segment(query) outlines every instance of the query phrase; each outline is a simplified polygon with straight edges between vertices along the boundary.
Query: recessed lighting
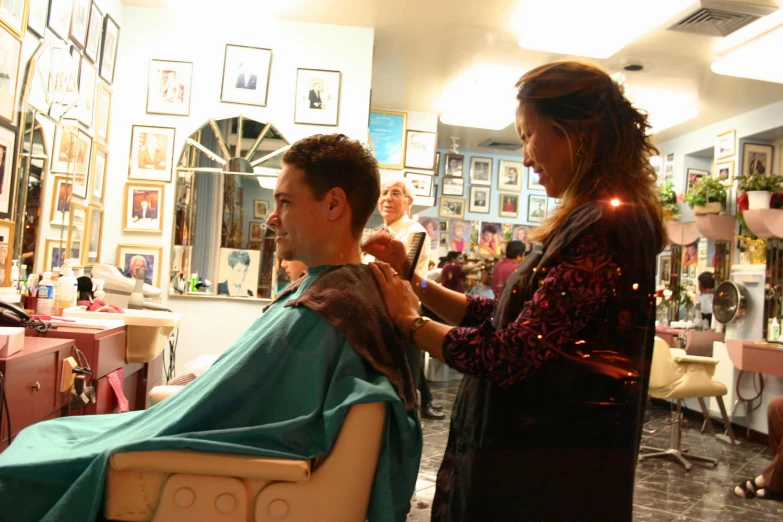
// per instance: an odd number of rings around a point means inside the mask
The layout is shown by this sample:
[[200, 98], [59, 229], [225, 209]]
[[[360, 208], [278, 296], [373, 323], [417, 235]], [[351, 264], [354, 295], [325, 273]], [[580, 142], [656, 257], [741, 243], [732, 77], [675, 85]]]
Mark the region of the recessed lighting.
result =
[[782, 25], [752, 40], [729, 52], [720, 58], [711, 65], [711, 70], [717, 74], [778, 83], [783, 83], [783, 69], [774, 65], [778, 56], [783, 48], [783, 25]]
[[625, 70], [631, 72], [636, 72], [640, 71], [644, 69], [643, 65], [639, 64], [629, 64], [622, 68]]

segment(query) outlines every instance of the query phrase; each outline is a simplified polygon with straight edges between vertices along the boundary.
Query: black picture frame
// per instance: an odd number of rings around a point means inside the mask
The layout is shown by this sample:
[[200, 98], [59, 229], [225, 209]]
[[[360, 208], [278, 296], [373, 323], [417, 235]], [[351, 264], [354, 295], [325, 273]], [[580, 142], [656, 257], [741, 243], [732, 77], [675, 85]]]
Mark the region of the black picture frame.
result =
[[[116, 69], [117, 48], [120, 36], [120, 27], [110, 15], [106, 14], [104, 16], [102, 34], [102, 40], [100, 46], [100, 58], [98, 70], [99, 77], [106, 81], [109, 85], [113, 85], [113, 80]], [[109, 25], [110, 23], [116, 30], [116, 37], [112, 45], [112, 62], [110, 76], [105, 70], [105, 59], [107, 43], [107, 37]]]
[[[84, 55], [99, 69], [99, 63], [98, 59], [101, 54], [101, 48], [103, 40], [103, 23], [104, 17], [103, 13], [94, 1], [91, 3], [90, 16], [88, 22], [88, 27], [87, 40], [84, 49]], [[94, 46], [94, 53], [90, 52]], [[93, 41], [95, 45], [90, 45]]]
[[[72, 9], [71, 22], [69, 30], [69, 40], [79, 48], [79, 49], [84, 50], [87, 40], [91, 10], [91, 2], [83, 0], [73, 0], [72, 5]], [[87, 10], [85, 14], [84, 27], [83, 31], [79, 34], [74, 33], [75, 26], [74, 21], [74, 17], [77, 6], [81, 4], [85, 2]]]
[[[224, 58], [223, 69], [221, 79], [221, 90], [220, 101], [223, 103], [231, 103], [264, 107], [268, 106], [269, 88], [269, 82], [271, 75], [271, 66], [274, 54], [272, 49], [251, 46], [231, 44], [226, 44], [224, 52]], [[262, 90], [263, 94], [263, 98], [262, 102], [239, 98], [230, 98], [226, 90], [226, 81], [227, 65], [229, 58], [229, 54], [232, 49], [238, 49], [257, 52], [262, 55], [268, 53], [268, 61], [267, 65], [265, 83]]]

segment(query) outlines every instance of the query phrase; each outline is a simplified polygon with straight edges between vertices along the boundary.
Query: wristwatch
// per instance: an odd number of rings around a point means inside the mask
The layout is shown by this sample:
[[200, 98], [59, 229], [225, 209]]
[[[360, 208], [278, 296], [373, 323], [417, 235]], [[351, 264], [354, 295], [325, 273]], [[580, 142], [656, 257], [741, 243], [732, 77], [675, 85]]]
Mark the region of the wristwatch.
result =
[[412, 342], [414, 332], [422, 327], [432, 319], [425, 317], [419, 316], [413, 321], [409, 329], [409, 333], [408, 337]]

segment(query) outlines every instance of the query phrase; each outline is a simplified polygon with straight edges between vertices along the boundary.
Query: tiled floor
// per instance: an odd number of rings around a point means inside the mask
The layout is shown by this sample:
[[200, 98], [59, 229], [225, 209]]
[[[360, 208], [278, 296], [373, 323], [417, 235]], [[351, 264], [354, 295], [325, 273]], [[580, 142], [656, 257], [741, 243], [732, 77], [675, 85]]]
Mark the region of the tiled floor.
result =
[[[678, 464], [664, 460], [654, 459], [638, 463], [636, 478], [634, 522], [688, 522], [707, 521], [780, 522], [783, 518], [783, 502], [756, 499], [744, 500], [733, 495], [730, 490], [742, 481], [756, 476], [771, 461], [766, 446], [745, 442], [733, 448], [709, 435], [700, 433], [701, 423], [687, 422], [682, 437], [682, 447], [697, 455], [703, 455], [720, 459], [716, 468], [695, 463], [691, 471], [687, 472]], [[436, 400], [443, 404], [448, 413], [446, 421], [422, 420], [424, 444], [415, 497], [407, 522], [425, 522], [430, 520], [430, 506], [435, 488], [435, 479], [443, 454], [448, 435], [450, 412], [459, 384], [459, 377], [444, 383], [430, 383]], [[668, 448], [669, 429], [665, 426], [669, 409], [653, 405], [647, 410], [648, 429], [661, 428], [655, 434], [644, 436], [642, 444], [655, 447]]]

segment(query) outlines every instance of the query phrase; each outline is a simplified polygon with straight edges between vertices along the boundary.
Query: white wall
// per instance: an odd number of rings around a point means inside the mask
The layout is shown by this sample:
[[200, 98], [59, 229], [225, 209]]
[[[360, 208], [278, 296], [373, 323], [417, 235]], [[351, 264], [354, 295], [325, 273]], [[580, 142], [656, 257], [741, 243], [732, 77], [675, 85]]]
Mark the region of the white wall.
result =
[[[290, 142], [317, 133], [340, 132], [357, 139], [366, 140], [371, 80], [374, 31], [370, 29], [261, 20], [215, 10], [175, 16], [166, 10], [123, 7], [113, 99], [106, 208], [103, 243], [103, 262], [115, 263], [117, 243], [163, 246], [162, 268], [169, 266], [173, 213], [174, 184], [166, 185], [163, 235], [122, 233], [123, 193], [127, 175], [132, 125], [176, 127], [175, 161], [186, 138], [210, 118], [223, 118], [241, 114], [264, 122], [271, 121]], [[174, 297], [167, 300], [169, 307], [185, 315], [180, 332], [176, 372], [182, 372], [183, 364], [201, 353], [220, 353], [232, 343], [261, 312], [263, 303]], [[244, 106], [219, 102], [225, 47], [227, 43], [273, 49], [267, 107]], [[336, 70], [342, 73], [339, 124], [336, 128], [293, 124], [296, 68]], [[147, 81], [150, 58], [193, 62], [193, 86], [189, 117], [146, 114]], [[161, 275], [163, 289], [167, 287], [168, 276], [165, 269]]]

